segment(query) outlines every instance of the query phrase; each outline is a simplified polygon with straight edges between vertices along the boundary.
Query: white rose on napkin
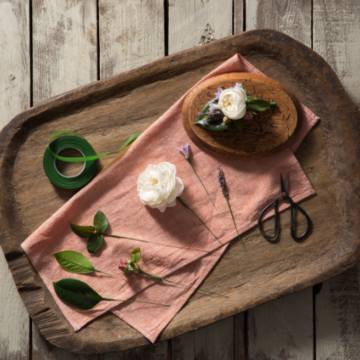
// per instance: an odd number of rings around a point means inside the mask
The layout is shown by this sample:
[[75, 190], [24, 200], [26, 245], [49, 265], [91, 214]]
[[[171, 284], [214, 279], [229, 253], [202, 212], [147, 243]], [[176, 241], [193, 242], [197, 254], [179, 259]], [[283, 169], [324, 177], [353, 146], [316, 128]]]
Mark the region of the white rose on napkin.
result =
[[219, 97], [218, 106], [226, 117], [233, 120], [237, 120], [243, 118], [246, 113], [246, 106], [247, 96], [245, 90], [239, 86], [235, 86], [234, 88], [228, 89], [222, 91]]
[[174, 207], [176, 204], [176, 197], [180, 196], [185, 188], [182, 180], [176, 176], [176, 166], [167, 162], [162, 162], [156, 165], [148, 165], [145, 171], [139, 175], [137, 182], [137, 188], [141, 202], [146, 205], [152, 208], [157, 208], [162, 212], [166, 211], [166, 207]]

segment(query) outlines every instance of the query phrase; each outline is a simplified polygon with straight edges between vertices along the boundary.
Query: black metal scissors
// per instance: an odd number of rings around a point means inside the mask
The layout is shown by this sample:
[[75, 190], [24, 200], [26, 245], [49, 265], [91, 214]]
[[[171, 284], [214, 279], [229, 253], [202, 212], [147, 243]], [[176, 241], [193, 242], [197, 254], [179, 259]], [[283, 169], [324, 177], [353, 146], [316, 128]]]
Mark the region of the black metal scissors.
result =
[[[308, 232], [310, 228], [310, 219], [308, 215], [303, 208], [302, 208], [292, 200], [292, 198], [288, 196], [289, 177], [288, 175], [285, 184], [282, 175], [280, 175], [281, 189], [281, 195], [275, 200], [265, 207], [260, 214], [258, 220], [258, 226], [261, 233], [266, 239], [273, 239], [277, 236], [278, 205], [281, 200], [285, 200], [290, 203], [291, 219], [291, 235], [294, 240], [299, 240], [305, 237]], [[273, 235], [269, 235], [264, 232], [261, 226], [261, 220], [263, 215], [274, 203], [275, 215], [275, 230]], [[293, 217], [294, 207], [296, 207], [305, 217], [307, 221], [307, 227], [304, 233], [300, 236], [295, 236], [294, 231]]]

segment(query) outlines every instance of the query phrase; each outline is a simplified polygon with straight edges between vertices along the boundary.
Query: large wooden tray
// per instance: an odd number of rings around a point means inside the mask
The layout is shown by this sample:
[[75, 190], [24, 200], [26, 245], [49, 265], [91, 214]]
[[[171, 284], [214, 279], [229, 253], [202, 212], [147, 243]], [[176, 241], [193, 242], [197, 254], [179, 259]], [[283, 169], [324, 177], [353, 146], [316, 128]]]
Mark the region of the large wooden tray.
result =
[[[1, 196], [2, 234], [0, 241], [19, 292], [32, 318], [46, 339], [58, 346], [74, 352], [94, 353], [120, 350], [149, 343], [142, 335], [111, 313], [106, 313], [75, 334], [20, 247], [25, 238], [69, 199], [75, 191], [58, 189], [49, 183], [42, 170], [42, 158], [49, 135], [57, 130], [70, 129], [83, 134], [99, 153], [111, 149], [116, 149], [131, 133], [143, 131], [153, 122], [199, 79], [235, 53], [239, 53], [268, 76], [285, 85], [303, 103], [323, 119], [308, 135], [295, 154], [318, 194], [301, 203], [311, 218], [313, 225], [311, 236], [299, 243], [292, 240], [289, 233], [289, 212], [280, 215], [282, 232], [276, 245], [265, 241], [255, 227], [244, 235], [246, 252], [239, 241], [233, 243], [205, 281], [204, 287], [230, 295], [231, 301], [224, 304], [221, 298], [204, 296], [196, 293], [162, 333], [159, 340], [164, 340], [204, 326], [266, 302], [319, 283], [344, 271], [359, 260], [360, 204], [358, 199], [360, 142], [359, 114], [335, 74], [322, 58], [304, 45], [281, 33], [270, 30], [255, 30], [176, 54], [106, 80], [97, 82], [51, 99], [16, 116], [1, 132]], [[99, 171], [112, 160], [110, 156], [99, 161]]]

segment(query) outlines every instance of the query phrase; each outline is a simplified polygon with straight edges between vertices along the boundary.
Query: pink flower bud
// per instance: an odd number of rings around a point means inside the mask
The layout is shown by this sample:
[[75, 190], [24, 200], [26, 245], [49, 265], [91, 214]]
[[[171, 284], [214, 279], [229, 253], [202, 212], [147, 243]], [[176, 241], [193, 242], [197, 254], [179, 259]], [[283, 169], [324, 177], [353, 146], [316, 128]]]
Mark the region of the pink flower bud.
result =
[[128, 262], [124, 260], [120, 260], [119, 264], [119, 268], [120, 270], [124, 270], [125, 266], [126, 268], [127, 263]]
[[253, 120], [253, 115], [249, 112], [248, 111], [245, 115], [244, 120], [245, 118], [245, 121], [249, 122]]

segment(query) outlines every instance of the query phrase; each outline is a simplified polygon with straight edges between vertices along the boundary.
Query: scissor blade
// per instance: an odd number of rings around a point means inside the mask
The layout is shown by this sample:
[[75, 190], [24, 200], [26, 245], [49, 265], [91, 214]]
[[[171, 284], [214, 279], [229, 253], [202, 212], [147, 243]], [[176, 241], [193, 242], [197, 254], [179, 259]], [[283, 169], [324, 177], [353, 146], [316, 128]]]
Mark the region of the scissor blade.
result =
[[289, 181], [289, 175], [287, 175], [285, 186], [285, 192], [288, 193]]

